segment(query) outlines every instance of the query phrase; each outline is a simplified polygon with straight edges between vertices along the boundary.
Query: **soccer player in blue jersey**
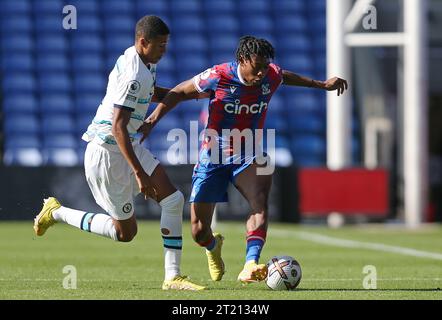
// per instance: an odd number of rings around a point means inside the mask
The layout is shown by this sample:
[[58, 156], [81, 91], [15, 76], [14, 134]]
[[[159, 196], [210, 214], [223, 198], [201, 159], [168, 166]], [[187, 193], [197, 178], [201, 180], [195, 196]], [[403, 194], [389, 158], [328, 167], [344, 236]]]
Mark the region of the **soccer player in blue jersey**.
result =
[[[259, 163], [256, 152], [245, 153], [242, 142], [236, 149], [232, 145], [231, 136], [226, 137], [223, 133], [224, 129], [253, 130], [263, 128], [266, 115], [271, 97], [281, 84], [292, 86], [301, 86], [329, 90], [337, 90], [338, 95], [343, 94], [348, 86], [346, 80], [335, 77], [324, 82], [310, 79], [282, 69], [272, 62], [274, 55], [274, 48], [268, 41], [251, 36], [245, 36], [240, 39], [236, 54], [236, 61], [213, 66], [195, 77], [180, 84], [171, 90], [149, 117], [141, 128], [145, 137], [161, 118], [181, 101], [199, 93], [210, 93], [209, 117], [206, 129], [218, 134], [203, 140], [198, 162], [194, 169], [191, 197], [191, 212], [192, 234], [195, 241], [206, 250], [211, 278], [216, 281], [221, 280], [225, 269], [221, 254], [223, 235], [211, 231], [211, 223], [214, 207], [217, 202], [227, 202], [227, 186], [231, 182], [247, 200], [252, 210], [248, 217], [246, 225], [246, 255], [244, 269], [238, 274], [238, 280], [244, 283], [262, 281], [267, 277], [267, 266], [259, 263], [260, 254], [266, 239], [268, 220], [268, 198], [272, 180], [272, 174], [258, 174], [263, 165]], [[227, 161], [218, 161], [221, 153]]]

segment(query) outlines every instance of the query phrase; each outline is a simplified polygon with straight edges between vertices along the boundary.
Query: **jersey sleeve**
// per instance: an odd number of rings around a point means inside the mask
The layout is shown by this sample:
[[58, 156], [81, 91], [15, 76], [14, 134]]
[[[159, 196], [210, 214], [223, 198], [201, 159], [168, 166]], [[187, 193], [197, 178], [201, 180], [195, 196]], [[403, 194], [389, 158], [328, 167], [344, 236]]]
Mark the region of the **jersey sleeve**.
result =
[[193, 78], [193, 82], [198, 92], [203, 93], [201, 92], [215, 91], [219, 82], [221, 78], [221, 74], [217, 67], [215, 66], [214, 66], [197, 75]]
[[146, 85], [145, 80], [140, 73], [130, 70], [121, 75], [121, 76], [118, 80], [117, 90], [114, 95], [114, 100], [113, 102], [114, 106], [123, 108], [131, 110], [135, 110], [139, 97], [140, 99], [141, 88]]
[[280, 85], [283, 83], [283, 76], [281, 67], [280, 67], [277, 65], [272, 63], [270, 66], [272, 69], [275, 75], [276, 82]]

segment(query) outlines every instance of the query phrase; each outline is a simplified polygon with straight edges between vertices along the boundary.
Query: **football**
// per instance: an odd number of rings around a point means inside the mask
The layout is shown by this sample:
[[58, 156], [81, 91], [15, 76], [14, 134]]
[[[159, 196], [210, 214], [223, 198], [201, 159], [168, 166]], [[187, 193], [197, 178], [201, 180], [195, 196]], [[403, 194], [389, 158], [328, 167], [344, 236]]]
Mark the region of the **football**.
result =
[[268, 270], [268, 274], [266, 280], [266, 284], [270, 289], [275, 290], [293, 290], [297, 287], [300, 282], [302, 275], [300, 264], [291, 256], [273, 256], [267, 263]]

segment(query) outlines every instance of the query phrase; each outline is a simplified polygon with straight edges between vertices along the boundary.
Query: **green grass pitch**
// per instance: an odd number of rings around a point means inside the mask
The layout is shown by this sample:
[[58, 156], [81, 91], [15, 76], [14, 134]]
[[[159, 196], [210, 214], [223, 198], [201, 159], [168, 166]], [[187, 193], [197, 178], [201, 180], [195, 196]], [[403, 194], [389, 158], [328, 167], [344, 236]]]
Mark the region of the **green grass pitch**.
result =
[[[222, 281], [214, 283], [210, 280], [204, 251], [191, 240], [189, 223], [184, 224], [184, 243], [182, 263], [182, 272], [196, 282], [207, 286], [209, 290], [202, 292], [161, 291], [163, 273], [163, 251], [158, 221], [140, 222], [138, 234], [132, 243], [120, 243], [81, 231], [67, 225], [59, 224], [48, 230], [47, 235], [38, 238], [33, 234], [32, 222], [2, 222], [0, 225], [0, 299], [115, 299], [178, 300], [231, 299], [235, 300], [350, 299], [442, 299], [442, 227], [436, 226], [412, 230], [383, 226], [349, 227], [333, 230], [322, 227], [300, 226], [270, 223], [266, 245], [261, 256], [261, 262], [266, 262], [271, 256], [279, 254], [291, 255], [299, 261], [303, 272], [301, 283], [294, 292], [278, 292], [269, 290], [263, 282], [244, 286], [237, 282], [236, 278], [244, 262], [245, 245], [244, 223], [220, 222], [217, 228], [225, 237], [223, 253], [227, 271]], [[367, 265], [376, 266], [377, 290], [367, 290], [363, 288], [364, 273], [363, 268]], [[63, 289], [63, 280], [68, 274], [62, 271], [66, 265], [75, 266], [77, 274], [77, 289]], [[417, 256], [416, 252], [425, 252], [423, 257]], [[387, 246], [393, 251], [382, 250]], [[363, 247], [367, 244], [375, 247]]]

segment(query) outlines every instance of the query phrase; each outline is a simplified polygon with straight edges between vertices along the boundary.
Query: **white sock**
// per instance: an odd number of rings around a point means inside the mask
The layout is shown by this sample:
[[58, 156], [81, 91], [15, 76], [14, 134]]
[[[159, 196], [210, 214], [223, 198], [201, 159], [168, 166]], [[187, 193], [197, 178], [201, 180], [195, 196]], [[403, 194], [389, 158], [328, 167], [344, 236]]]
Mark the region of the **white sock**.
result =
[[53, 218], [57, 221], [64, 222], [68, 224], [78, 228], [82, 230], [90, 232], [113, 239], [113, 240], [118, 241], [117, 234], [111, 217], [105, 214], [96, 214], [78, 210], [71, 209], [62, 206], [53, 212]]
[[175, 276], [180, 275], [180, 267], [182, 248], [182, 218], [184, 202], [184, 195], [179, 191], [176, 192], [163, 199], [159, 204], [162, 208], [160, 225], [163, 239], [165, 262], [165, 280], [172, 280]]

